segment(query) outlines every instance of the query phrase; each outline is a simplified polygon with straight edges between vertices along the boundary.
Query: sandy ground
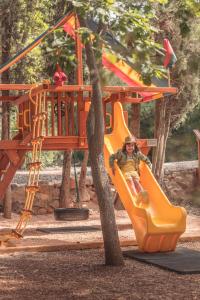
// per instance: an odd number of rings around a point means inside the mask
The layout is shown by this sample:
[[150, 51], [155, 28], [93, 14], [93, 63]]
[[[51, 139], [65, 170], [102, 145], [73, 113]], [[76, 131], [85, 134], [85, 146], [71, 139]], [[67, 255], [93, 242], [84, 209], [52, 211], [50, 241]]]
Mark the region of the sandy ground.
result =
[[[0, 255], [0, 299], [20, 300], [39, 299], [51, 300], [70, 299], [114, 299], [128, 299], [132, 300], [139, 299], [144, 300], [152, 299], [175, 300], [184, 299], [190, 300], [200, 299], [200, 274], [190, 275], [181, 275], [168, 271], [130, 259], [125, 258], [125, 267], [112, 267], [104, 265], [104, 252], [101, 248], [96, 250], [71, 250], [55, 252], [19, 252]], [[21, 243], [38, 243], [43, 240], [55, 242], [62, 241], [67, 239], [71, 241], [76, 240], [98, 239], [102, 239], [101, 231], [97, 232], [83, 233], [64, 233], [48, 234], [36, 231], [37, 228], [44, 228], [63, 227], [67, 223], [59, 222], [55, 222], [53, 215], [47, 216], [34, 216], [29, 225], [25, 237]], [[188, 234], [194, 226], [192, 233], [200, 234], [200, 223], [197, 217], [191, 215], [188, 219]], [[116, 214], [118, 224], [126, 225], [131, 223], [125, 211], [118, 211]], [[18, 219], [18, 215], [14, 215], [12, 220], [6, 220], [1, 218], [1, 228], [13, 228]], [[85, 221], [84, 225], [99, 225], [98, 213], [93, 212], [88, 221]], [[182, 243], [177, 246], [186, 247], [200, 251], [200, 242], [192, 242], [188, 243]], [[120, 238], [134, 238], [133, 230], [129, 229], [127, 230], [120, 230]], [[70, 222], [70, 226], [78, 226], [84, 224], [81, 222]], [[122, 250], [134, 249], [130, 247]]]

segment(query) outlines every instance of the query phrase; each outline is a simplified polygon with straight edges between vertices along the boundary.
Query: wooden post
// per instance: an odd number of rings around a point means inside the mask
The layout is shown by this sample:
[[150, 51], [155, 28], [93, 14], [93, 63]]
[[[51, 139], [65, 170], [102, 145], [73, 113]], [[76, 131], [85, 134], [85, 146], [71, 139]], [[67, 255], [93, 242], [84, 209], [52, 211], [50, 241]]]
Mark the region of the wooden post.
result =
[[79, 22], [77, 16], [75, 16], [75, 38], [76, 50], [77, 68], [77, 84], [79, 85], [83, 85], [83, 72], [82, 55], [82, 48], [80, 36], [77, 31], [80, 26], [79, 27]]

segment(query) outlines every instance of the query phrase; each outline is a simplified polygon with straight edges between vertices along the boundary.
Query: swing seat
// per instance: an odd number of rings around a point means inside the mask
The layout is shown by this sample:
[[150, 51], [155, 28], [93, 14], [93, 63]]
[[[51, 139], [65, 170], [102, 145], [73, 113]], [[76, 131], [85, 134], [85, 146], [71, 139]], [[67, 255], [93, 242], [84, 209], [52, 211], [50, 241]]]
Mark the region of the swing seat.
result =
[[55, 208], [54, 210], [54, 214], [55, 220], [60, 221], [72, 221], [87, 220], [89, 217], [89, 209], [87, 208]]

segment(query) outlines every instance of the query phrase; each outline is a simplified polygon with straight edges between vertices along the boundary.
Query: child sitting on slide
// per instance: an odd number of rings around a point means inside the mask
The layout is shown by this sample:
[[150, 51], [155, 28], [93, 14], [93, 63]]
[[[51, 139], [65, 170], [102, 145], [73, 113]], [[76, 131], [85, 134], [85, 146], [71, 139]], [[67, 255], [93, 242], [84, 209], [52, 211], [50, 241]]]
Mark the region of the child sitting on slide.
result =
[[136, 198], [136, 203], [137, 205], [146, 204], [148, 203], [148, 195], [140, 183], [139, 168], [140, 161], [144, 161], [151, 169], [151, 163], [149, 159], [145, 155], [140, 152], [138, 148], [136, 143], [136, 139], [133, 137], [129, 137], [129, 136], [125, 138], [125, 140], [122, 149], [118, 150], [117, 153], [111, 155], [109, 159], [109, 163], [111, 168], [114, 176], [115, 172], [114, 161], [117, 160], [117, 163], [123, 174], [124, 178], [125, 178], [132, 193]]

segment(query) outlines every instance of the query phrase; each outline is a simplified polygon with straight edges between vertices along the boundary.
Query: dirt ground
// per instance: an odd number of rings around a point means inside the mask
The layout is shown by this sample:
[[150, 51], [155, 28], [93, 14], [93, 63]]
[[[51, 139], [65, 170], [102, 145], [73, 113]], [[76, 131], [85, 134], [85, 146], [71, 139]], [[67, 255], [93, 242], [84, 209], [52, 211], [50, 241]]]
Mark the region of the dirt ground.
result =
[[[155, 300], [159, 299], [166, 300], [177, 300], [181, 299], [194, 300], [200, 299], [200, 274], [190, 275], [182, 275], [169, 271], [163, 270], [157, 267], [126, 258], [124, 267], [113, 267], [104, 265], [104, 251], [101, 249], [93, 250], [71, 250], [55, 252], [18, 252], [7, 254], [0, 254], [0, 299], [7, 300], [23, 300], [36, 299], [40, 300], [85, 299], [94, 300], [98, 299], [107, 300], [130, 300], [140, 299], [143, 300]], [[88, 239], [101, 239], [101, 232], [81, 233], [67, 233], [47, 234], [36, 231], [37, 227], [63, 227], [63, 223], [55, 223], [53, 216], [40, 216], [34, 217], [27, 229], [27, 233], [22, 241], [22, 244], [51, 240], [57, 242], [65, 240], [72, 241], [78, 237], [85, 241]], [[117, 222], [122, 225], [130, 222], [125, 212], [116, 212]], [[13, 228], [13, 225], [17, 220], [19, 216], [14, 215], [12, 220], [1, 219], [1, 227]], [[178, 247], [186, 247], [200, 251], [200, 242], [195, 242], [186, 243], [179, 243]], [[198, 217], [190, 216], [188, 227], [189, 233], [191, 225], [194, 224], [196, 233], [200, 231], [199, 223], [193, 223], [194, 220], [199, 221]], [[133, 229], [120, 230], [120, 238], [133, 238]], [[85, 225], [92, 225], [99, 224], [97, 213], [93, 213]], [[133, 246], [122, 250], [135, 249]], [[193, 236], [195, 231], [192, 231]]]
[[[104, 265], [104, 255], [103, 250], [89, 250], [79, 251], [75, 250], [73, 251], [41, 253], [18, 253], [0, 256], [0, 299], [24, 300], [35, 299], [44, 299], [48, 300], [59, 299], [124, 299], [163, 299], [167, 300], [178, 299], [192, 300], [196, 299], [200, 299], [200, 274], [190, 275], [179, 275], [173, 272], [166, 271], [131, 259], [125, 259], [125, 267], [110, 267]], [[180, 245], [195, 249], [200, 249], [200, 242]]]

